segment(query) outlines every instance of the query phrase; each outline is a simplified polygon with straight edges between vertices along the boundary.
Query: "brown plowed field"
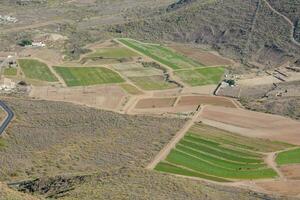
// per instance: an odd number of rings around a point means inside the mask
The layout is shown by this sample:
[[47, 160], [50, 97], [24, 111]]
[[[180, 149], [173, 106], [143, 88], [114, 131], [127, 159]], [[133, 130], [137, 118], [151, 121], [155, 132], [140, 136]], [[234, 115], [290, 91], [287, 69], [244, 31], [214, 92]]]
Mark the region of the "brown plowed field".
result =
[[206, 104], [218, 106], [229, 107], [236, 108], [236, 105], [230, 100], [226, 98], [221, 97], [205, 96], [182, 96], [180, 100], [177, 105], [178, 107], [190, 105], [197, 105]]
[[300, 122], [295, 121], [284, 117], [262, 113], [255, 112], [241, 109], [229, 108], [213, 106], [206, 106], [203, 111], [201, 118], [205, 124], [207, 119], [209, 121], [209, 125], [217, 127], [223, 129], [241, 134], [249, 137], [253, 137], [264, 138], [272, 140], [281, 141], [293, 144], [300, 145]]
[[138, 102], [135, 108], [138, 109], [156, 108], [162, 108], [169, 107], [173, 107], [173, 105], [176, 100], [176, 98], [150, 98], [146, 99], [143, 99]]
[[[300, 164], [296, 164], [292, 165], [288, 165], [280, 167], [280, 169], [284, 175], [286, 177], [290, 179], [293, 179], [300, 180]], [[299, 191], [300, 189], [300, 184], [299, 186]]]
[[122, 88], [118, 86], [91, 86], [87, 87], [82, 87], [66, 88], [44, 87], [33, 87], [32, 92], [31, 90], [30, 96], [33, 97], [46, 100], [61, 101], [70, 102], [78, 104], [85, 105], [98, 108], [110, 110], [117, 110], [120, 105], [123, 99], [126, 95]]
[[295, 196], [300, 195], [300, 189], [299, 191], [300, 181], [296, 180], [281, 180], [279, 181], [275, 181], [261, 182], [255, 183], [259, 186], [270, 192], [279, 194], [284, 195]]

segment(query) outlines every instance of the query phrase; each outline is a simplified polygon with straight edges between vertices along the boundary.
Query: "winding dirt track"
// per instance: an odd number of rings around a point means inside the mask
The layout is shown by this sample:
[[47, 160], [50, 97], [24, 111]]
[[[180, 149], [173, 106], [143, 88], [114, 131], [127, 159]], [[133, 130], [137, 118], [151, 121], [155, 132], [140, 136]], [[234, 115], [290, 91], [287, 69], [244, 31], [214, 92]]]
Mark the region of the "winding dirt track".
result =
[[292, 28], [290, 36], [293, 43], [298, 46], [300, 47], [300, 43], [295, 40], [294, 35], [295, 27], [293, 22], [287, 17], [272, 7], [270, 3], [269, 4], [268, 0], [261, 0], [264, 1], [271, 10], [275, 13], [283, 18], [290, 24]]

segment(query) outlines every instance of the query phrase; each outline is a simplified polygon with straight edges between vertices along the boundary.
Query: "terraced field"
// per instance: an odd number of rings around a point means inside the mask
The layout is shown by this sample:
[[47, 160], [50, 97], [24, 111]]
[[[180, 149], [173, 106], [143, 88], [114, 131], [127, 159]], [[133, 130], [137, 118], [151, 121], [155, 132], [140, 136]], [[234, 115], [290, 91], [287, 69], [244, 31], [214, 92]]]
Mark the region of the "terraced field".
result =
[[291, 150], [279, 153], [276, 159], [276, 163], [279, 165], [294, 164], [299, 164], [300, 162], [300, 148], [292, 150]]
[[124, 81], [120, 75], [113, 71], [107, 68], [99, 67], [54, 67], [54, 68], [57, 72], [64, 80], [67, 85], [71, 87], [72, 86], [83, 86], [94, 85], [105, 84], [116, 83], [120, 83], [124, 82]]
[[158, 44], [154, 44], [144, 43], [131, 39], [127, 39], [123, 38], [117, 40], [119, 41], [125, 45], [157, 61], [158, 62], [163, 64], [173, 69], [180, 69], [198, 67], [204, 66], [202, 64], [189, 58], [174, 51], [168, 48]]
[[202, 178], [220, 182], [229, 181], [251, 179], [265, 179], [277, 177], [277, 173], [265, 163], [265, 153], [284, 149], [293, 146], [284, 143], [245, 137], [231, 133], [208, 126], [199, 123], [194, 125], [186, 134], [183, 138], [170, 153], [165, 160], [159, 163], [155, 168], [158, 171]]
[[176, 75], [184, 82], [191, 86], [198, 86], [212, 84], [218, 84], [222, 78], [223, 75], [225, 70], [224, 69], [223, 67], [207, 67], [209, 68], [205, 68], [181, 70], [175, 71], [175, 75]]
[[55, 82], [59, 80], [55, 77], [55, 76], [50, 70], [46, 64], [37, 60], [31, 59], [19, 59], [18, 62], [22, 70], [27, 78], [37, 80], [51, 82]]

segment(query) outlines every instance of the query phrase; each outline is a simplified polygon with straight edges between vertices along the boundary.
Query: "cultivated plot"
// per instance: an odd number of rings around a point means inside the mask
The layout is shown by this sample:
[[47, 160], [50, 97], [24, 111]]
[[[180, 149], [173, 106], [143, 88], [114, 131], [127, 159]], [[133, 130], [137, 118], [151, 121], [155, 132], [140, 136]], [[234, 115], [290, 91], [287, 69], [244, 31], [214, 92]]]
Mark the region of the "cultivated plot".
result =
[[37, 60], [31, 59], [19, 59], [18, 62], [22, 70], [27, 78], [37, 80], [51, 82], [55, 82], [59, 80], [55, 77], [55, 76], [50, 70], [46, 64]]
[[138, 63], [124, 63], [120, 64], [114, 64], [113, 67], [115, 70], [119, 72], [123, 75], [127, 77], [134, 77], [145, 76], [149, 76], [162, 75], [163, 73], [162, 71], [154, 68], [148, 67], [144, 67], [142, 64]]
[[222, 78], [224, 73], [224, 68], [222, 67], [212, 67], [208, 68], [190, 69], [185, 70], [181, 70], [175, 71], [175, 75], [176, 75], [184, 82], [191, 86], [197, 86], [213, 84], [218, 84]]
[[138, 77], [129, 77], [129, 78], [133, 83], [139, 87], [144, 90], [160, 90], [177, 88], [177, 85], [173, 83], [167, 82], [163, 76], [142, 76]]
[[4, 71], [4, 75], [7, 76], [16, 76], [17, 74], [17, 68], [5, 68]]
[[194, 125], [186, 134], [183, 139], [179, 141], [174, 149], [173, 148], [165, 160], [159, 163], [155, 168], [156, 170], [164, 172], [188, 176], [193, 176], [220, 182], [229, 181], [253, 179], [265, 179], [277, 177], [277, 173], [265, 163], [265, 156], [263, 153], [276, 150], [281, 150], [292, 146], [291, 145], [279, 142], [273, 142], [265, 140], [250, 138], [238, 135], [198, 123]]
[[295, 149], [279, 153], [276, 159], [276, 163], [279, 165], [296, 164], [300, 164], [300, 148], [296, 148], [298, 149]]
[[105, 84], [120, 83], [124, 82], [120, 75], [113, 71], [107, 68], [101, 67], [54, 67], [54, 68], [60, 76], [64, 79], [65, 83], [69, 86], [83, 86], [94, 85]]
[[157, 61], [158, 62], [163, 64], [173, 69], [179, 69], [188, 68], [199, 67], [203, 66], [202, 64], [189, 58], [178, 53], [168, 48], [158, 44], [154, 44], [144, 43], [131, 39], [126, 39], [122, 38], [124, 39], [117, 39], [125, 45]]
[[120, 87], [126, 91], [128, 93], [132, 95], [138, 95], [143, 94], [143, 92], [139, 90], [139, 89], [132, 85], [127, 83], [122, 83], [124, 84], [120, 84]]

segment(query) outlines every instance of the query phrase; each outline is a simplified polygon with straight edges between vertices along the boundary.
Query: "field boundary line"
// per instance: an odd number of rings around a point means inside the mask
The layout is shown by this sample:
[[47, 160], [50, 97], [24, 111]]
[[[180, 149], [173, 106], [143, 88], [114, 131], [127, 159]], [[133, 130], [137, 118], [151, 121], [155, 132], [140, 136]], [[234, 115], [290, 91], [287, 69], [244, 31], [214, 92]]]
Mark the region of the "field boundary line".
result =
[[146, 166], [146, 169], [153, 170], [157, 164], [161, 161], [165, 159], [170, 152], [176, 145], [184, 136], [187, 131], [191, 128], [198, 119], [202, 111], [204, 106], [201, 106], [201, 109], [197, 112], [195, 112], [194, 116], [186, 122], [186, 123], [177, 133], [165, 147], [159, 152], [151, 162], [151, 163]]

